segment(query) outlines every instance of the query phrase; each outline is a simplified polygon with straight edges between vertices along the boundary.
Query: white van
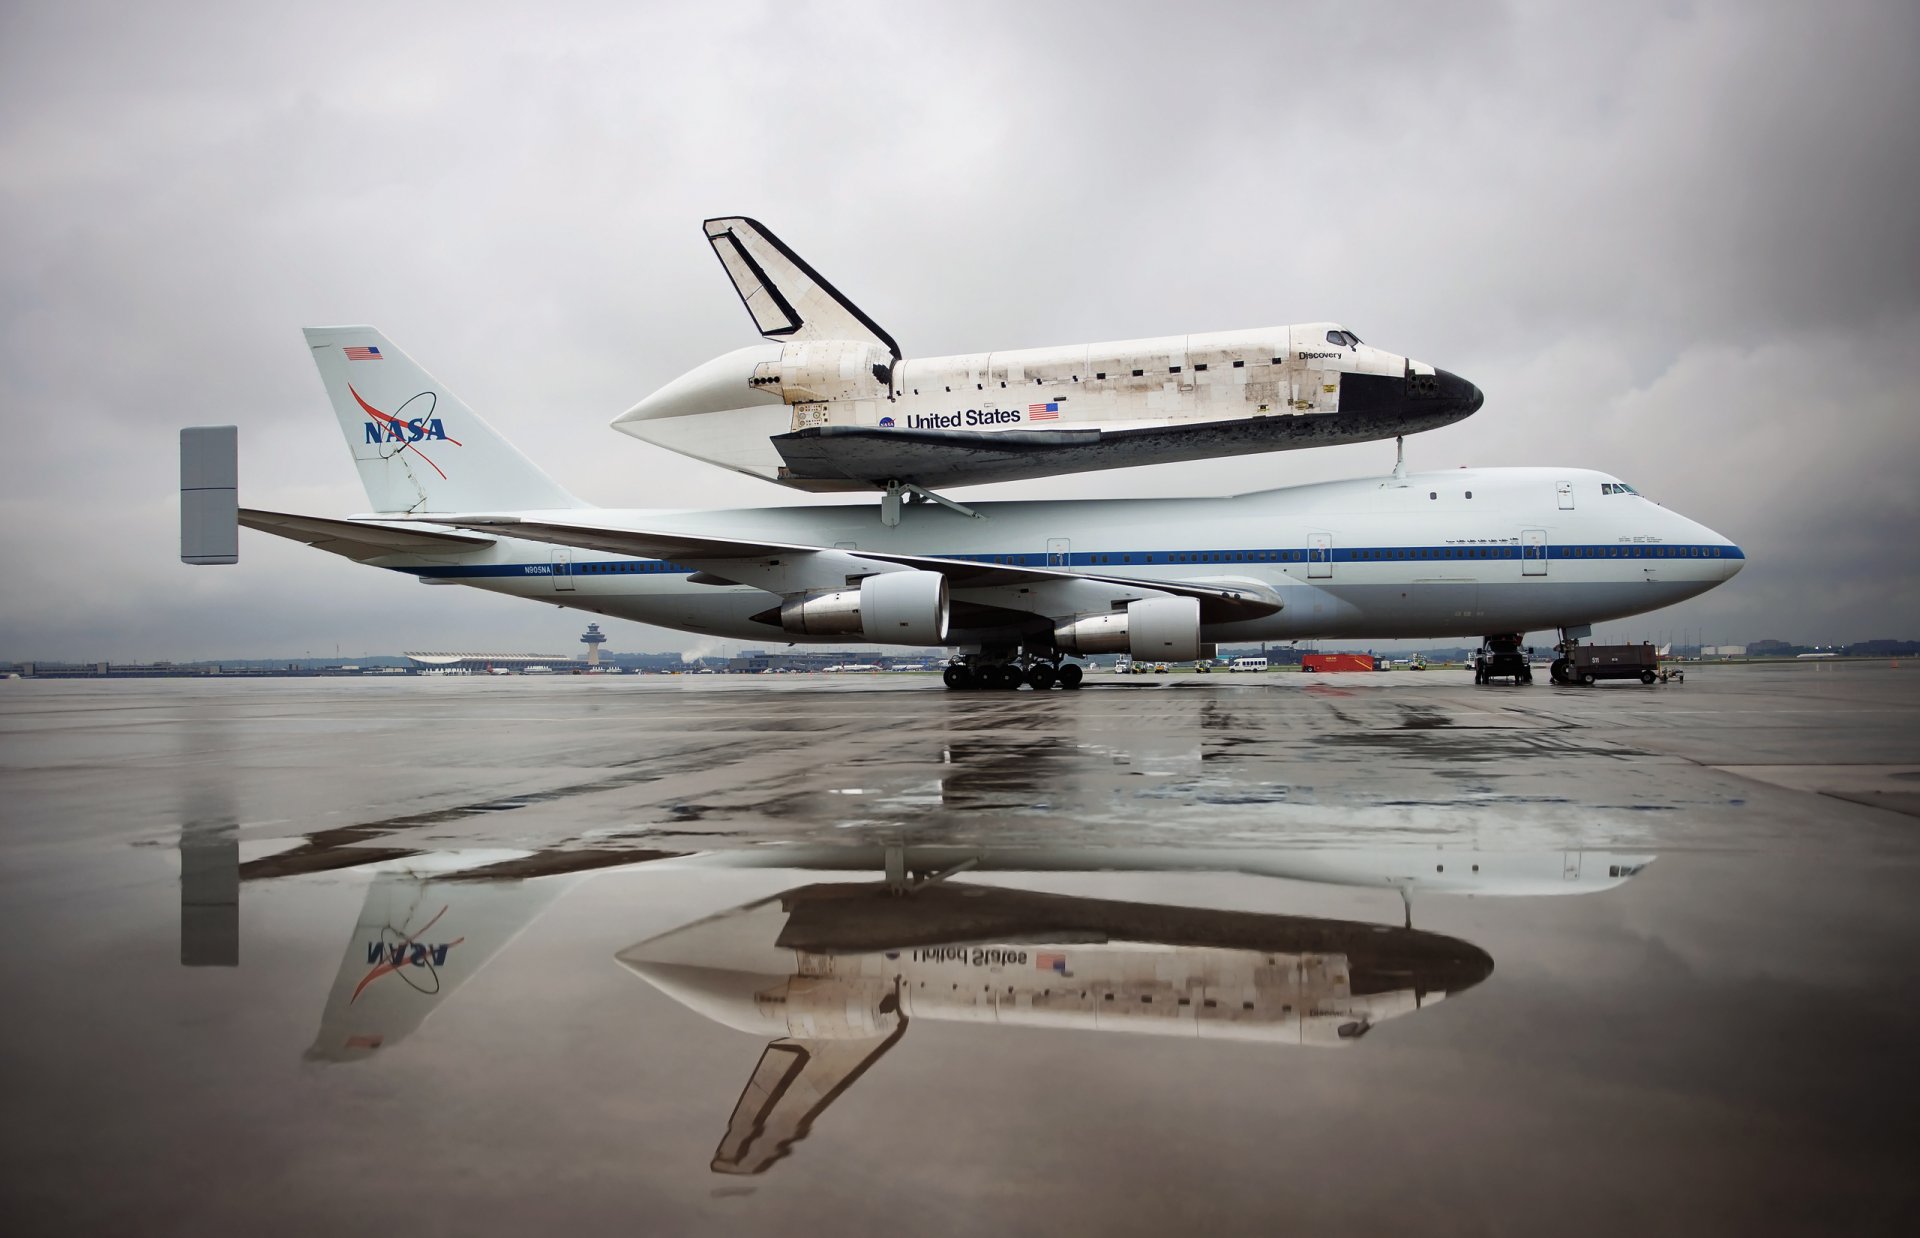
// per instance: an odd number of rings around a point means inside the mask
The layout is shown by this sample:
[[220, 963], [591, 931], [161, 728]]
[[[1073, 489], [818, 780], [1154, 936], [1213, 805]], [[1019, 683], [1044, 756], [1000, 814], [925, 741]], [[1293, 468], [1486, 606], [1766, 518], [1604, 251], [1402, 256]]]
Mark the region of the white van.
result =
[[1229, 668], [1231, 672], [1249, 671], [1253, 672], [1266, 671], [1269, 666], [1269, 660], [1265, 657], [1240, 657], [1233, 660]]

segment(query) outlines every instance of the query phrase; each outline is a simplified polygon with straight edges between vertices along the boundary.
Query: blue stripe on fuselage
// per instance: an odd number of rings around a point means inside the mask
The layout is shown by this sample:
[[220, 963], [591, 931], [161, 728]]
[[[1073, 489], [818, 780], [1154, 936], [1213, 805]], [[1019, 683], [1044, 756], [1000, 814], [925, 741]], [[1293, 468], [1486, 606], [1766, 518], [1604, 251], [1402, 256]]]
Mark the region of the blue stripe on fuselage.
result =
[[[1104, 572], [1139, 566], [1337, 563], [1520, 561], [1524, 547], [1515, 543], [1427, 546], [1333, 548], [1317, 560], [1310, 548], [1273, 548], [1224, 550], [927, 555], [948, 561], [1037, 568], [1078, 568]], [[1556, 545], [1544, 547], [1547, 560], [1684, 559], [1688, 560], [1745, 559], [1741, 548], [1733, 545], [1613, 543], [1588, 545]], [[402, 566], [392, 569], [419, 576], [446, 579], [552, 577], [556, 567], [551, 563]], [[699, 569], [667, 561], [639, 559], [572, 562], [569, 574], [574, 576], [689, 575]]]

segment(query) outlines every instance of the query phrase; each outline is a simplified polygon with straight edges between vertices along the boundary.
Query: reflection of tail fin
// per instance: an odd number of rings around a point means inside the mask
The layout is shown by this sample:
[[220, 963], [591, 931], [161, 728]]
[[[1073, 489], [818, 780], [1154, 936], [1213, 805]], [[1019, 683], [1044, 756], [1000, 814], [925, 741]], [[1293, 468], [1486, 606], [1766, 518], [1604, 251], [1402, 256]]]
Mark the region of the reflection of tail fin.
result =
[[892, 337], [762, 225], [747, 217], [708, 219], [704, 224], [705, 233], [762, 336], [778, 342], [825, 340], [870, 341], [888, 350], [896, 361], [902, 355]]
[[762, 1174], [808, 1134], [815, 1119], [903, 1036], [908, 1022], [903, 1017], [887, 1037], [852, 1040], [803, 1040], [784, 1038], [768, 1043], [738, 1101], [710, 1166], [714, 1172], [741, 1175]]
[[454, 992], [525, 928], [569, 882], [556, 879], [491, 883], [433, 880], [410, 874], [386, 873], [374, 878], [327, 1000], [319, 1033], [306, 1055], [309, 1060], [358, 1061], [407, 1037]]
[[539, 510], [582, 506], [453, 394], [370, 326], [306, 328], [305, 336], [376, 513]]

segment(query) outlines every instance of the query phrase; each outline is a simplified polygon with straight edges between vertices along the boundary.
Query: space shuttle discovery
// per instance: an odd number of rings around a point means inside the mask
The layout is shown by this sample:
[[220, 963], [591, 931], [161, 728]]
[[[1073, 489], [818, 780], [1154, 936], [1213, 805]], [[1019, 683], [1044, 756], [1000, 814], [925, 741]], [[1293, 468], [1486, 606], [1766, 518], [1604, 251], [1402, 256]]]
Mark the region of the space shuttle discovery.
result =
[[649, 396], [614, 421], [615, 428], [644, 442], [808, 492], [888, 490], [927, 497], [930, 489], [1391, 438], [1443, 426], [1472, 414], [1483, 403], [1479, 388], [1454, 374], [1366, 344], [1339, 324], [1324, 323], [920, 359], [906, 359], [892, 337], [761, 224], [746, 217], [706, 220], [706, 236], [759, 331], [770, 343], [736, 350], [703, 364]]
[[1405, 1016], [1483, 981], [1494, 967], [1486, 952], [1459, 939], [1416, 929], [1298, 916], [1144, 904], [995, 887], [924, 884], [906, 898], [884, 883], [810, 885], [703, 920], [619, 952], [619, 961], [671, 998], [715, 1022], [768, 1038], [710, 1163], [714, 1173], [758, 1175], [789, 1154], [827, 1107], [899, 1042], [914, 1020], [1070, 1029], [1295, 1046], [1348, 1046], [1383, 1021]]

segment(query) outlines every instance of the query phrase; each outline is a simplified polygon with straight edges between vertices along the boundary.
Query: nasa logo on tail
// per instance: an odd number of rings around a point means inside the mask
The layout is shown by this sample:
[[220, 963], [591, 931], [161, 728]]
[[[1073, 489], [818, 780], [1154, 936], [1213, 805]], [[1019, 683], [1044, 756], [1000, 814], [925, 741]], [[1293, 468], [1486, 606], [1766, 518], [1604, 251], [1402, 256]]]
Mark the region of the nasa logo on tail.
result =
[[[401, 450], [412, 450], [424, 460], [444, 479], [447, 475], [433, 459], [420, 451], [417, 445], [422, 442], [443, 442], [455, 447], [463, 446], [460, 441], [449, 436], [442, 420], [433, 415], [437, 406], [437, 394], [431, 391], [421, 392], [411, 397], [391, 414], [371, 405], [350, 383], [348, 391], [370, 419], [363, 424], [364, 442], [370, 445], [401, 445]], [[356, 350], [374, 353], [372, 359], [379, 359], [376, 349], [347, 350], [350, 358]]]

